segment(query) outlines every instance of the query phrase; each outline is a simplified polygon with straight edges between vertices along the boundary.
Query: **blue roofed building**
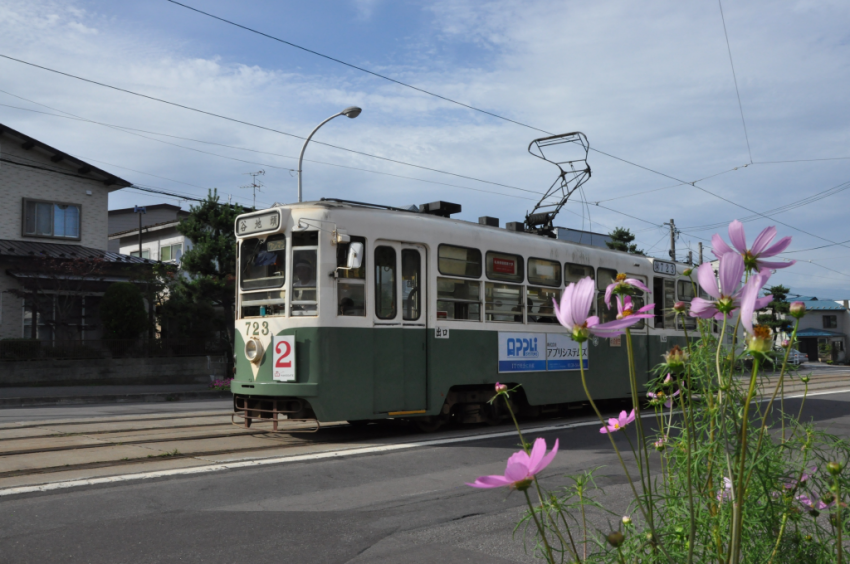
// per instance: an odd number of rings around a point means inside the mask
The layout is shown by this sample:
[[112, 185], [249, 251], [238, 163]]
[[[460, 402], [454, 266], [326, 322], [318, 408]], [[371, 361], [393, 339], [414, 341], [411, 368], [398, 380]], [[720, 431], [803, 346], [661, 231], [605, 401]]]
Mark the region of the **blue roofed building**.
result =
[[800, 345], [799, 350], [807, 355], [810, 361], [829, 360], [836, 362], [843, 362], [847, 360], [846, 348], [848, 336], [850, 332], [850, 313], [848, 300], [841, 300], [823, 299], [811, 296], [805, 296], [792, 300], [803, 302], [806, 306], [806, 315], [801, 319], [797, 335]]

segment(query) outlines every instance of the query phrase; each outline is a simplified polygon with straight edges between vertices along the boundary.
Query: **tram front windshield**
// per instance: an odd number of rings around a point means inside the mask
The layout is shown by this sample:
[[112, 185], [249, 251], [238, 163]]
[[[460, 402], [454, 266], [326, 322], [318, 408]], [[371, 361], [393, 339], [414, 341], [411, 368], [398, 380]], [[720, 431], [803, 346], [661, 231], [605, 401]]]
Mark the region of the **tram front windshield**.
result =
[[283, 287], [285, 280], [285, 257], [286, 241], [284, 235], [273, 235], [264, 240], [260, 239], [243, 239], [240, 256], [240, 286], [243, 291]]

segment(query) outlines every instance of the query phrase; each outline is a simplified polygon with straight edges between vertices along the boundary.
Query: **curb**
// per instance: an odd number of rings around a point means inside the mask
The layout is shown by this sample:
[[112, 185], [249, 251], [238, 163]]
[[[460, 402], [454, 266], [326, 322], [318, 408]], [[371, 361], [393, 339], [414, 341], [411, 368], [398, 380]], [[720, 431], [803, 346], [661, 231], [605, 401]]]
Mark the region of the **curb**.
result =
[[75, 405], [113, 403], [136, 403], [159, 402], [170, 402], [186, 400], [220, 399], [231, 398], [233, 394], [229, 391], [211, 390], [213, 391], [181, 392], [168, 392], [125, 394], [39, 397], [0, 398], [0, 407], [23, 407], [61, 405]]

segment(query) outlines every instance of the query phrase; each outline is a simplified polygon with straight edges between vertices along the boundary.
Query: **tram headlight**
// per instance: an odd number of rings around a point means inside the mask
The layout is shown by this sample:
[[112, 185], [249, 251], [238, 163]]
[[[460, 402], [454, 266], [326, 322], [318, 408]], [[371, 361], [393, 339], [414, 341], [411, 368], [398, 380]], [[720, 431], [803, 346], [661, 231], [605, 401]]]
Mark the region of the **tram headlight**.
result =
[[264, 350], [262, 345], [258, 340], [250, 339], [245, 344], [245, 355], [248, 360], [253, 363], [259, 363], [262, 359]]

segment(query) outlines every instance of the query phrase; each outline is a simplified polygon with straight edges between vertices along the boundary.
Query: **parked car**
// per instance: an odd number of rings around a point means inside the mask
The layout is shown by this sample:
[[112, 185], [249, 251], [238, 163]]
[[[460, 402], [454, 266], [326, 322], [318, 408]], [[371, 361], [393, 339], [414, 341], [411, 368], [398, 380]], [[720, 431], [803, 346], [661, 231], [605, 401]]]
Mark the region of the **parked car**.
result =
[[791, 349], [788, 358], [788, 364], [799, 365], [804, 362], [808, 361], [808, 356], [795, 349]]

